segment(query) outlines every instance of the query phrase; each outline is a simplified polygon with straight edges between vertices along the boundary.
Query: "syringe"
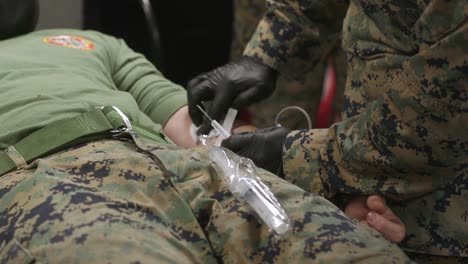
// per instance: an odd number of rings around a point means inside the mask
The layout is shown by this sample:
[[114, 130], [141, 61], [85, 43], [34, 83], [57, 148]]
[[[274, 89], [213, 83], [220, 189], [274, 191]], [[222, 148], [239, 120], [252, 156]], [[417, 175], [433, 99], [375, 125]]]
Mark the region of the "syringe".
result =
[[[229, 150], [225, 149], [216, 145], [209, 144], [201, 135], [200, 142], [207, 147], [210, 159], [213, 163], [215, 169], [220, 177], [224, 179], [230, 191], [237, 197], [245, 201], [265, 224], [278, 235], [284, 235], [288, 232], [290, 225], [289, 219], [285, 211], [269, 189], [256, 174], [255, 166], [251, 160], [246, 158], [242, 158]], [[205, 112], [201, 106], [197, 105], [198, 109], [210, 120], [212, 126], [219, 134], [221, 139], [227, 139], [231, 134], [215, 120], [214, 120]]]
[[214, 168], [225, 181], [230, 191], [236, 196], [246, 202], [266, 225], [278, 235], [284, 235], [288, 232], [290, 225], [289, 219], [285, 211], [269, 189], [260, 179], [256, 174], [253, 163], [248, 159], [242, 158], [238, 159], [234, 153], [226, 149], [212, 145], [209, 149], [209, 157], [215, 165]]
[[210, 121], [212, 126], [220, 135], [223, 139], [230, 137], [230, 133], [225, 130], [217, 121], [212, 119], [203, 109], [200, 105], [197, 105], [197, 107]]

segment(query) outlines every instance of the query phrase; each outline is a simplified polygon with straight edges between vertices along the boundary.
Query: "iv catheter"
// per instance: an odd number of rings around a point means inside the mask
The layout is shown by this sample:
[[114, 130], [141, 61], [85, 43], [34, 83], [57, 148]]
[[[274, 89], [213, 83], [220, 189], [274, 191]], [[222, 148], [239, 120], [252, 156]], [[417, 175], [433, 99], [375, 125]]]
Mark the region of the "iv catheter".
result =
[[210, 123], [212, 126], [220, 135], [224, 139], [228, 138], [230, 135], [230, 133], [223, 128], [217, 121], [212, 119], [203, 109], [200, 105], [197, 105], [197, 107], [210, 121]]

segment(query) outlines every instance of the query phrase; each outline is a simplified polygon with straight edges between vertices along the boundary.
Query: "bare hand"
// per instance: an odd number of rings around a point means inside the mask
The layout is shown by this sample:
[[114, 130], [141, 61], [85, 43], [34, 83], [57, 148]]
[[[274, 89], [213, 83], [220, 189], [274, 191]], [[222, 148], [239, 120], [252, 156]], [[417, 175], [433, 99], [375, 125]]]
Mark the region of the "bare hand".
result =
[[345, 212], [348, 216], [359, 221], [363, 224], [370, 226], [382, 234], [387, 239], [392, 242], [397, 243], [401, 242], [404, 238], [406, 234], [406, 228], [404, 224], [390, 209], [387, 205], [384, 198], [378, 195], [373, 195], [369, 196], [363, 196], [354, 198], [346, 205]]

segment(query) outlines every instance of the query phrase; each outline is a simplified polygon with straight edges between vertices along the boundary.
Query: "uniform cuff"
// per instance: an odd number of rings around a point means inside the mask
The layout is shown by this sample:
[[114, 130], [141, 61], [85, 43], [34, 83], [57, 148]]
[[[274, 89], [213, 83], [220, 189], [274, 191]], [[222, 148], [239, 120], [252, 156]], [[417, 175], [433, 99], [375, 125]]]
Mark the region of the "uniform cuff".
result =
[[183, 106], [187, 105], [187, 95], [184, 89], [179, 92], [175, 93], [171, 93], [170, 96], [161, 101], [149, 114], [150, 118], [157, 123], [162, 125], [162, 128], [172, 115]]
[[313, 130], [299, 130], [293, 131], [287, 135], [283, 149], [283, 169], [285, 179], [305, 190], [322, 195], [326, 192], [323, 185], [321, 177], [323, 170], [321, 163], [320, 150], [325, 148], [325, 141], [328, 130], [326, 129], [315, 129]]

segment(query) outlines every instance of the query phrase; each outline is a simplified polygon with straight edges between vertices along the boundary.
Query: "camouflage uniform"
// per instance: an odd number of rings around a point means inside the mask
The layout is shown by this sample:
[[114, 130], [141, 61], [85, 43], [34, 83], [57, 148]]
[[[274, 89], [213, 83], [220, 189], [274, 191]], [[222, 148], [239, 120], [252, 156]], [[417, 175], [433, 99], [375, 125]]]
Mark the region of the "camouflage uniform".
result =
[[[375, 263], [377, 258], [384, 258], [387, 262], [400, 263], [407, 259], [403, 252], [369, 228], [361, 227], [324, 199], [309, 193], [263, 170], [260, 175], [271, 187], [283, 204], [292, 221], [292, 232], [285, 238], [277, 239], [232, 195], [214, 172], [203, 149], [184, 149], [168, 143], [162, 133], [162, 127], [173, 114], [186, 104], [186, 91], [166, 79], [142, 56], [129, 49], [124, 42], [96, 32], [71, 30], [46, 30], [32, 33], [0, 42], [0, 96], [9, 100], [0, 100], [0, 154], [6, 154], [20, 169], [0, 176], [0, 263], [117, 263], [197, 263], [226, 263], [306, 261], [325, 262], [347, 262], [354, 259]], [[28, 164], [11, 146], [18, 145], [29, 135], [48, 127], [47, 135], [42, 134], [26, 152], [49, 151], [41, 145], [43, 137], [54, 142], [63, 142], [62, 134], [71, 130], [95, 131], [101, 122], [77, 117], [77, 124], [58, 126], [51, 132], [50, 125], [95, 110], [103, 104], [114, 104], [120, 107], [135, 124], [149, 129], [156, 138], [150, 142], [137, 137], [134, 141], [106, 140], [89, 142], [33, 161]], [[86, 138], [98, 138], [99, 134], [89, 134]], [[105, 117], [112, 123], [118, 116]]]
[[[313, 125], [322, 91], [323, 79], [327, 58], [331, 55], [336, 73], [336, 92], [333, 107], [333, 112], [338, 116], [342, 109], [343, 101], [343, 93], [346, 76], [346, 62], [344, 53], [340, 47], [341, 41], [340, 33], [341, 25], [346, 9], [344, 6], [341, 10], [333, 10], [340, 14], [334, 22], [336, 24], [331, 33], [329, 41], [321, 47], [322, 56], [315, 61], [301, 61], [298, 59], [302, 65], [306, 64], [306, 68], [301, 73], [294, 76], [288, 76], [282, 75], [278, 78], [276, 90], [269, 98], [259, 103], [250, 106], [249, 110], [252, 114], [252, 123], [259, 127], [267, 127], [273, 125], [277, 113], [287, 106], [296, 105], [304, 109], [310, 115]], [[266, 11], [266, 0], [236, 0], [234, 3], [234, 34], [231, 52], [233, 58], [240, 56], [245, 47], [255, 30], [261, 17]], [[294, 111], [286, 111], [281, 116], [280, 123], [292, 129], [298, 129], [307, 128], [307, 123], [305, 118], [300, 112]]]
[[292, 221], [292, 230], [286, 237], [276, 238], [236, 199], [230, 193], [210, 166], [204, 149], [185, 149], [172, 145], [145, 140], [137, 137], [135, 142], [109, 139], [82, 144], [42, 159], [38, 159], [26, 168], [0, 176], [0, 263], [104, 263], [285, 263], [289, 261], [296, 263], [347, 263], [358, 260], [364, 263], [403, 263], [409, 261], [404, 253], [396, 246], [382, 238], [376, 231], [360, 225], [346, 217], [342, 212], [323, 198], [304, 191], [265, 171], [260, 172], [262, 179], [268, 184], [284, 206]]
[[[182, 107], [186, 105], [186, 91], [163, 77], [143, 56], [132, 51], [123, 41], [93, 31], [63, 30], [45, 30], [0, 41], [0, 99], [0, 161], [0, 170], [9, 172], [11, 162], [21, 169], [0, 175], [0, 263], [156, 263], [208, 263], [285, 262], [290, 259], [298, 262], [305, 260], [320, 262], [346, 262], [350, 259], [363, 259], [373, 264], [376, 258], [385, 258], [388, 262], [399, 263], [407, 259], [403, 252], [369, 228], [361, 227], [324, 199], [311, 194], [267, 172], [261, 172], [261, 176], [272, 188], [292, 219], [292, 232], [285, 238], [277, 239], [236, 199], [230, 193], [214, 172], [203, 149], [184, 149], [170, 144], [162, 132], [162, 127]], [[134, 141], [129, 138], [96, 140], [106, 135], [100, 129], [103, 118], [115, 128], [122, 128], [121, 116], [115, 111], [101, 118], [85, 118], [82, 114], [96, 111], [104, 104], [115, 104], [131, 119], [135, 129], [145, 136], [152, 135], [152, 142], [135, 136]], [[64, 144], [74, 147], [64, 150], [51, 143]], [[86, 143], [71, 145], [70, 141]]]
[[[466, 0], [398, 1], [352, 0], [343, 27], [343, 45], [348, 61], [348, 75], [345, 93], [345, 120], [326, 130], [295, 131], [288, 135], [285, 146], [283, 159], [286, 179], [305, 189], [330, 197], [344, 195], [381, 193], [394, 201], [391, 207], [407, 226], [407, 238], [400, 244], [403, 249], [410, 252], [448, 256], [468, 257], [468, 155], [467, 151], [468, 141], [468, 84], [467, 80], [468, 28], [467, 20], [468, 6]], [[320, 13], [325, 4], [332, 10], [334, 5], [343, 5], [338, 1], [269, 1], [270, 7], [244, 54], [261, 58], [264, 62], [281, 70], [298, 57], [308, 56], [312, 60], [318, 57], [311, 48], [321, 42], [315, 41], [319, 27], [315, 21], [334, 18], [330, 14]]]

